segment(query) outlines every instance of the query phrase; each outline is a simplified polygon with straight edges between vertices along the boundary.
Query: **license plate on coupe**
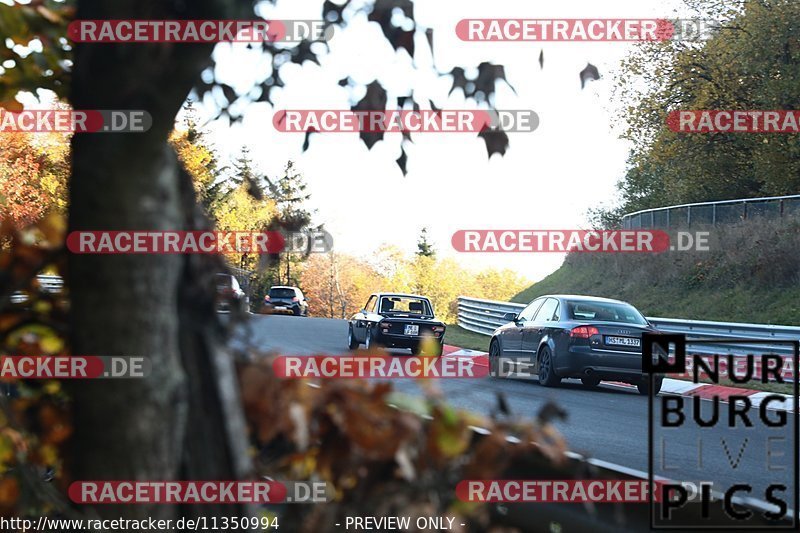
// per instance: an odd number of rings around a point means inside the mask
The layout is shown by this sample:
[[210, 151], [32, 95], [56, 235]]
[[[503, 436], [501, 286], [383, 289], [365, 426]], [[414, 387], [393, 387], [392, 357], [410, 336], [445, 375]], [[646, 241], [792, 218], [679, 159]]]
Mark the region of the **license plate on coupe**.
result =
[[641, 347], [641, 339], [637, 338], [629, 337], [625, 337], [607, 336], [605, 341], [607, 345], [625, 346], [634, 347]]
[[405, 335], [408, 335], [415, 336], [419, 334], [419, 325], [405, 325], [404, 332]]

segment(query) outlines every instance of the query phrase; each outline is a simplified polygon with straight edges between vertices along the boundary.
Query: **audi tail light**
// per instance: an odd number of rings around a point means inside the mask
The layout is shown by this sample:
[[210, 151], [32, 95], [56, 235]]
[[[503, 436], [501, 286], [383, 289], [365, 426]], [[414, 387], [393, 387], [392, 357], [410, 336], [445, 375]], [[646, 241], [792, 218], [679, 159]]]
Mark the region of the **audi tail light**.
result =
[[592, 326], [580, 326], [573, 328], [570, 332], [570, 337], [577, 338], [582, 338], [587, 339], [594, 335], [600, 334], [599, 333], [598, 329]]

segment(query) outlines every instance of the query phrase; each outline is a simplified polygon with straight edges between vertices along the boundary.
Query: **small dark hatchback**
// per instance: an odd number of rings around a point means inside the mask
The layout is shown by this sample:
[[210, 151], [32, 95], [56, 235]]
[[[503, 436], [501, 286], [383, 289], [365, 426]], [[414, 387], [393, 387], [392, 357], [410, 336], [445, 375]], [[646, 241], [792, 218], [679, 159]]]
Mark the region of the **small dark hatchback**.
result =
[[272, 286], [264, 299], [264, 307], [267, 312], [277, 314], [292, 314], [296, 316], [308, 316], [308, 307], [307, 299], [299, 288], [290, 286]]

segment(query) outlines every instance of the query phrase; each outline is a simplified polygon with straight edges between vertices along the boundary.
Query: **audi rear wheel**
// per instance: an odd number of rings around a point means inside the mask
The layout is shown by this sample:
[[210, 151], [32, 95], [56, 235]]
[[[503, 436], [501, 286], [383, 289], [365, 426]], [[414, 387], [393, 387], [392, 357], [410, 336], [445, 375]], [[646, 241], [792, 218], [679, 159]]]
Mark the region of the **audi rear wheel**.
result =
[[501, 354], [499, 344], [499, 340], [493, 339], [490, 344], [489, 353], [489, 357], [490, 375], [496, 377], [503, 377], [499, 375], [500, 362]]
[[553, 363], [552, 354], [549, 347], [545, 346], [539, 351], [539, 361], [538, 378], [540, 384], [546, 387], [552, 387], [556, 386], [561, 382], [561, 378], [556, 375]]
[[[649, 378], [645, 381], [637, 384], [637, 388], [640, 395], [648, 395], [650, 392], [650, 382]], [[660, 392], [663, 384], [663, 377], [658, 377], [654, 379], [654, 383], [653, 394], [656, 395]]]
[[592, 376], [588, 376], [583, 378], [582, 376], [581, 381], [584, 386], [588, 388], [595, 388], [599, 385], [601, 380], [599, 378]]

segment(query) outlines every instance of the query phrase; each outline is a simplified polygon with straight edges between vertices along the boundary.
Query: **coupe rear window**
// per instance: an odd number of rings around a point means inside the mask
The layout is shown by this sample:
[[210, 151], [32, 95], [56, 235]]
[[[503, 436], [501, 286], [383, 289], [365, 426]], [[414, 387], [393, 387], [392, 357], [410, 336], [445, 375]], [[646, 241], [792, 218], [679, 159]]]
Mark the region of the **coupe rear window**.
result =
[[631, 305], [606, 302], [568, 302], [567, 306], [570, 319], [580, 321], [594, 321], [615, 322], [642, 325], [646, 325], [647, 322], [643, 315]]
[[429, 302], [423, 299], [397, 296], [390, 297], [382, 297], [380, 305], [379, 313], [406, 314], [428, 316], [433, 316]]
[[296, 296], [294, 289], [288, 288], [272, 288], [269, 292], [270, 298], [292, 298]]

